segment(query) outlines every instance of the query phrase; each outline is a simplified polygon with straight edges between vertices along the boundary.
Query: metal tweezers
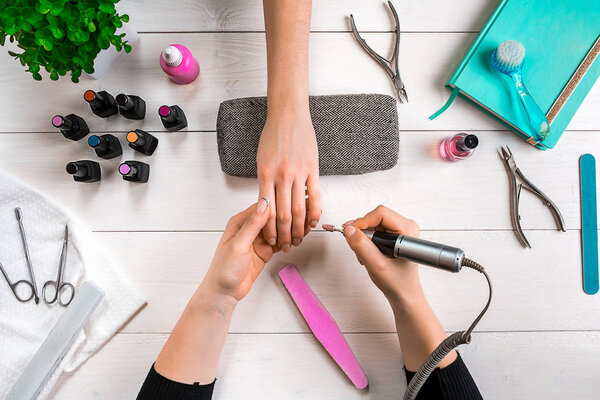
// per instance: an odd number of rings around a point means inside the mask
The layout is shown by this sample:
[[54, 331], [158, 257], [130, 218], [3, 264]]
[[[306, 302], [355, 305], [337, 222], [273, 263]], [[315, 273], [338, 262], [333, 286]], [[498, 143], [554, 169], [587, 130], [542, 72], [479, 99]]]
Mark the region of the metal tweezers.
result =
[[350, 16], [352, 31], [355, 38], [368, 54], [374, 59], [383, 67], [390, 77], [395, 87], [397, 96], [401, 103], [407, 103], [408, 101], [404, 83], [402, 82], [399, 71], [398, 62], [398, 57], [401, 33], [399, 19], [396, 11], [391, 1], [387, 1], [393, 15], [396, 24], [395, 31], [396, 36], [395, 47], [392, 57], [390, 60], [385, 59], [373, 50], [360, 35], [358, 31], [352, 13]]
[[[559, 229], [565, 232], [565, 226], [563, 218], [560, 211], [551, 199], [547, 196], [531, 182], [526, 178], [517, 166], [509, 146], [502, 146], [499, 152], [502, 159], [505, 163], [509, 174], [511, 189], [511, 217], [516, 236], [524, 246], [532, 248], [522, 229], [520, 223], [521, 218], [519, 214], [519, 204], [521, 189], [524, 188], [538, 196], [552, 212], [558, 225]], [[523, 183], [517, 183], [518, 176]]]

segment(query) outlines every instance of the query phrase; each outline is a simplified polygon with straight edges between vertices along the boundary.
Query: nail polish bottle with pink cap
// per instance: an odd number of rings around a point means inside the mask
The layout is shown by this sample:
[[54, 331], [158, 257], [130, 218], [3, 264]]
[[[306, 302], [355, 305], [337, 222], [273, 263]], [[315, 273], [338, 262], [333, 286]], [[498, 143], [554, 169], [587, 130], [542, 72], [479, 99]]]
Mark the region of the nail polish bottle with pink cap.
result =
[[172, 44], [165, 48], [161, 53], [159, 61], [162, 69], [176, 84], [188, 84], [196, 80], [199, 73], [199, 64], [187, 47], [179, 44]]

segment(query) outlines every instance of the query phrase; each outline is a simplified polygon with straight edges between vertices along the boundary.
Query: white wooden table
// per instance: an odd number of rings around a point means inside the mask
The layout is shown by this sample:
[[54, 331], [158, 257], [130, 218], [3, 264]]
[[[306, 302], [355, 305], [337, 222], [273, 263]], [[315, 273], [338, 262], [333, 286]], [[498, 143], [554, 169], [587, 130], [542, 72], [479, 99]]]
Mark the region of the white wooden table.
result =
[[[186, 302], [203, 277], [227, 219], [257, 199], [257, 180], [227, 177], [220, 170], [216, 146], [215, 123], [219, 103], [225, 99], [266, 94], [266, 60], [261, 0], [126, 1], [118, 5], [141, 35], [139, 43], [100, 81], [84, 79], [77, 86], [68, 80], [35, 82], [2, 49], [0, 57], [0, 105], [6, 117], [0, 127], [0, 169], [10, 172], [79, 215], [114, 252], [149, 304], [77, 372], [61, 380], [55, 399], [133, 399]], [[600, 397], [600, 296], [588, 296], [582, 292], [578, 157], [588, 151], [600, 157], [600, 83], [593, 88], [555, 150], [543, 152], [532, 148], [496, 122], [460, 99], [442, 116], [432, 122], [427, 119], [450, 95], [443, 85], [495, 6], [497, 1], [395, 1], [402, 22], [401, 69], [411, 103], [398, 106], [401, 133], [399, 165], [391, 170], [365, 176], [322, 177], [323, 222], [339, 223], [362, 214], [381, 203], [417, 220], [423, 229], [423, 237], [459, 246], [488, 269], [496, 291], [492, 307], [462, 354], [486, 399], [593, 398]], [[326, 399], [399, 399], [406, 386], [390, 308], [339, 236], [318, 231], [311, 233], [300, 248], [274, 257], [236, 312], [220, 366], [215, 398]], [[383, 1], [314, 1], [310, 52], [310, 94], [393, 93], [386, 74], [354, 43], [346, 17], [351, 11], [372, 47], [385, 51], [391, 48], [393, 24]], [[151, 160], [151, 176], [148, 185], [125, 184], [116, 171], [117, 160], [102, 162], [104, 176], [100, 184], [77, 184], [63, 171], [67, 160], [95, 158], [85, 142], [65, 141], [50, 124], [51, 115], [72, 112], [84, 116], [93, 132], [114, 132], [123, 139], [127, 129], [144, 128], [160, 138], [160, 146]], [[370, 380], [369, 391], [357, 391], [315, 340], [276, 275], [280, 267], [293, 262], [337, 320]], [[429, 299], [448, 332], [466, 328], [486, 300], [486, 287], [481, 275], [468, 271], [454, 275], [423, 268], [422, 278]], [[496, 149], [503, 144], [509, 144], [522, 171], [554, 200], [563, 213], [568, 232], [558, 233], [549, 210], [526, 192], [521, 202], [524, 228], [534, 248], [522, 249], [511, 229], [507, 175]], [[81, 96], [86, 88], [141, 95], [147, 102], [148, 116], [142, 123], [114, 117], [106, 121], [92, 115]], [[186, 87], [171, 84], [157, 63], [161, 48], [171, 43], [182, 43], [190, 47], [202, 66], [199, 81]], [[472, 159], [451, 166], [434, 155], [437, 141], [460, 130], [478, 134], [481, 143]], [[187, 114], [189, 126], [185, 132], [164, 133], [156, 113], [159, 104], [179, 104]], [[123, 158], [149, 160], [126, 149]]]

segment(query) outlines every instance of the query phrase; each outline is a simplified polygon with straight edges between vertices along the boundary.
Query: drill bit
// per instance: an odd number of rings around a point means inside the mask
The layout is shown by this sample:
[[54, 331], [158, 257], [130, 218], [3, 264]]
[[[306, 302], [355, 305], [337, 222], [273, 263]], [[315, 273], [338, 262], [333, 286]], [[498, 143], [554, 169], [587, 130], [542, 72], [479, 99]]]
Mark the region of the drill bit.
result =
[[343, 234], [344, 234], [344, 230], [336, 227], [334, 225], [328, 224], [323, 224], [322, 227], [325, 231], [332, 232], [339, 232]]

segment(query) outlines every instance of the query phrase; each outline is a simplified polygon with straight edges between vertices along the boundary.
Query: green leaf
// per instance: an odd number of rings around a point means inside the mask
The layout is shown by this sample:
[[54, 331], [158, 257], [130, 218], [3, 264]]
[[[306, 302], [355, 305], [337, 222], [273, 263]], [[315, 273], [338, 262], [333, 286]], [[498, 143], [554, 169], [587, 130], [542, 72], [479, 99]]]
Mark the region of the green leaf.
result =
[[123, 47], [126, 53], [130, 53], [132, 49], [132, 47], [128, 44], [124, 44]]
[[105, 37], [102, 36], [98, 38], [98, 44], [101, 49], [108, 49], [110, 45], [110, 41]]
[[55, 81], [59, 79], [59, 75], [56, 71], [52, 71], [50, 74], [50, 79]]
[[50, 8], [46, 6], [41, 5], [43, 4], [38, 4], [36, 7], [39, 13], [44, 14], [48, 14], [50, 12]]
[[83, 71], [87, 73], [88, 74], [92, 74], [94, 71], [93, 64], [91, 63], [83, 66]]
[[43, 80], [42, 79], [42, 76], [38, 73], [37, 72], [32, 74], [34, 79], [34, 80], [39, 81]]
[[107, 39], [111, 37], [115, 33], [116, 29], [114, 26], [107, 26], [103, 28], [102, 27], [101, 33], [100, 35], [107, 38]]
[[55, 39], [60, 39], [64, 37], [64, 33], [62, 29], [61, 29], [57, 26], [50, 26], [50, 29], [52, 33], [53, 37], [57, 38]]
[[115, 8], [114, 3], [110, 2], [111, 1], [100, 0], [98, 8], [101, 11], [108, 14], [112, 14], [115, 10]]
[[121, 21], [125, 22], [129, 22], [129, 15], [125, 14], [124, 14], [120, 16]]
[[54, 47], [53, 43], [51, 41], [45, 40], [44, 39], [43, 45], [44, 49], [48, 51], [51, 51]]
[[11, 56], [16, 58], [20, 56], [19, 54], [11, 51], [8, 51], [8, 54]]
[[95, 26], [94, 22], [90, 21], [88, 25], [88, 28], [90, 32], [95, 32], [96, 30], [96, 24]]

